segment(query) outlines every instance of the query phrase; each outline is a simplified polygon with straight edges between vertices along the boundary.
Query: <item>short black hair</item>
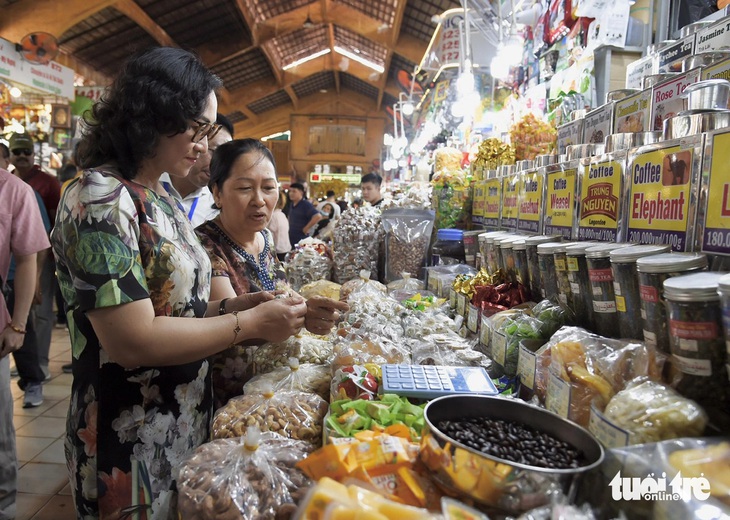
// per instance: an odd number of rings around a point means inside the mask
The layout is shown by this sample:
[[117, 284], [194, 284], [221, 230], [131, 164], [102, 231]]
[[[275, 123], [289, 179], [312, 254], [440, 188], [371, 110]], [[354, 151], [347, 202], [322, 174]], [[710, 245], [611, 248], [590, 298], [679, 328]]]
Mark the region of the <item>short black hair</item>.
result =
[[229, 178], [234, 164], [239, 157], [248, 153], [257, 152], [261, 154], [263, 158], [269, 160], [276, 171], [276, 166], [274, 158], [271, 152], [261, 141], [251, 138], [247, 138], [229, 141], [217, 147], [213, 154], [210, 166], [210, 180], [208, 185], [211, 190], [216, 185], [220, 191], [225, 181]]
[[375, 173], [368, 173], [361, 178], [361, 184], [364, 183], [372, 183], [378, 186], [382, 185], [382, 177], [379, 175]]
[[8, 146], [3, 143], [0, 143], [0, 150], [2, 150], [2, 157], [5, 158], [9, 158], [10, 156], [10, 151], [8, 147]]
[[109, 162], [116, 163], [122, 176], [127, 179], [134, 179], [143, 160], [153, 157], [161, 136], [176, 135], [187, 131], [191, 120], [199, 118], [205, 109], [209, 95], [221, 86], [221, 80], [206, 68], [199, 57], [183, 49], [168, 47], [155, 47], [134, 54], [129, 58], [112, 84], [102, 97], [84, 117], [88, 130], [80, 143], [77, 155], [77, 164], [83, 168], [93, 168]]
[[333, 197], [335, 196], [335, 192], [332, 190], [328, 190], [326, 193], [326, 197], [329, 198], [329, 197]]
[[218, 113], [216, 119], [216, 123], [222, 126], [230, 134], [232, 139], [234, 138], [234, 130], [233, 125], [229, 119], [225, 115]]

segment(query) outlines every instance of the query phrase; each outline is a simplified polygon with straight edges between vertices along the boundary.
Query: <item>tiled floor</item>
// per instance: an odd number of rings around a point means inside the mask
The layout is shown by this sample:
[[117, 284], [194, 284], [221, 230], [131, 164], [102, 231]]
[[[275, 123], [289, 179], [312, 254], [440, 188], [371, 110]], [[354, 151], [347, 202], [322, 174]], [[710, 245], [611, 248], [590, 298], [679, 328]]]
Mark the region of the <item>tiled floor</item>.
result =
[[19, 466], [17, 512], [16, 520], [71, 520], [76, 518], [68, 484], [68, 474], [66, 469], [63, 442], [67, 409], [68, 409], [72, 375], [62, 373], [62, 365], [69, 362], [71, 357], [68, 331], [61, 329], [54, 329], [50, 353], [50, 370], [52, 379], [44, 385], [44, 403], [37, 408], [23, 409], [22, 404], [23, 393], [17, 386], [17, 378], [12, 379], [11, 384], [14, 397], [14, 425], [16, 429], [17, 447]]

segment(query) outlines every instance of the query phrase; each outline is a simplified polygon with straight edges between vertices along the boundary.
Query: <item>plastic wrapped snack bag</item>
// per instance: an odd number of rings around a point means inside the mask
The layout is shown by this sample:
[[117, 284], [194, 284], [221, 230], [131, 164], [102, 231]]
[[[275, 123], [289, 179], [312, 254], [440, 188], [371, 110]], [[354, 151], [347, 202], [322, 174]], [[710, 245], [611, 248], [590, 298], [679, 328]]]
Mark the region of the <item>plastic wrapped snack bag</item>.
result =
[[267, 373], [275, 369], [289, 366], [289, 359], [293, 357], [297, 358], [301, 364], [307, 363], [318, 364], [329, 364], [333, 350], [333, 345], [330, 336], [316, 336], [304, 330], [280, 343], [267, 343], [258, 348], [253, 355], [255, 374]]
[[302, 392], [278, 390], [275, 394], [273, 388], [269, 387], [260, 394], [243, 395], [232, 399], [222, 408], [215, 413], [212, 430], [212, 439], [241, 437], [249, 426], [256, 426], [263, 431], [271, 431], [288, 438], [310, 442], [316, 446], [322, 443], [322, 424], [328, 409], [327, 401], [315, 394]]
[[181, 518], [188, 520], [260, 520], [272, 518], [289, 518], [296, 508], [296, 504], [303, 498], [312, 481], [294, 465], [306, 457], [312, 448], [310, 443], [285, 438], [270, 432], [261, 432], [255, 427], [250, 427], [241, 438], [215, 440], [200, 446], [182, 466], [177, 483], [179, 493], [178, 510]]
[[329, 391], [331, 376], [331, 371], [329, 365], [323, 365], [308, 363], [300, 364], [298, 358], [290, 358], [288, 366], [279, 368], [269, 372], [255, 376], [243, 387], [244, 394], [261, 394], [268, 388], [273, 388], [274, 391], [283, 390], [290, 390], [316, 394], [325, 399], [329, 399]]

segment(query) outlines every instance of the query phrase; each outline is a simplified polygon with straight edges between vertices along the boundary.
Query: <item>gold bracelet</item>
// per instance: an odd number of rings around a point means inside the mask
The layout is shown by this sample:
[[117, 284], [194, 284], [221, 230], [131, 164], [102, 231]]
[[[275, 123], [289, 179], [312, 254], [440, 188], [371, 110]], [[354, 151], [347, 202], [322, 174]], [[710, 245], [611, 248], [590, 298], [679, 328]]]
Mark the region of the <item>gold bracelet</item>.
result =
[[23, 335], [27, 333], [27, 330], [15, 325], [11, 322], [8, 326], [10, 329], [19, 334], [23, 334]]
[[233, 331], [234, 333], [234, 338], [231, 345], [235, 345], [236, 344], [236, 340], [238, 335], [241, 330], [239, 322], [238, 311], [233, 311], [229, 314], [233, 315], [236, 319], [236, 325]]

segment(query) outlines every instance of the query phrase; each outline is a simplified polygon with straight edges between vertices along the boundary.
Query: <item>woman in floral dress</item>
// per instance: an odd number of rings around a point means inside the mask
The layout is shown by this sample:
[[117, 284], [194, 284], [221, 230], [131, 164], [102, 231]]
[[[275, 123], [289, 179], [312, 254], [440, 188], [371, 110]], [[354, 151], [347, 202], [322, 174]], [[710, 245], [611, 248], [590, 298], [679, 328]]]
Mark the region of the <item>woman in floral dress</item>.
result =
[[217, 103], [214, 90], [221, 84], [194, 55], [180, 49], [157, 48], [132, 56], [101, 101], [95, 107], [77, 157], [84, 172], [64, 193], [52, 235], [60, 286], [65, 300], [72, 346], [74, 379], [67, 425], [66, 456], [78, 518], [176, 519], [174, 483], [180, 463], [209, 437], [212, 403], [208, 357], [238, 342], [252, 338], [285, 339], [303, 326], [306, 307], [300, 297], [276, 299], [271, 292], [210, 303], [210, 263], [185, 215], [158, 182], [162, 172], [184, 177], [215, 134]]
[[[284, 270], [276, 255], [273, 236], [267, 227], [279, 199], [279, 187], [273, 155], [265, 145], [256, 139], [238, 139], [219, 146], [214, 153], [210, 167], [211, 177], [209, 185], [220, 213], [216, 218], [199, 226], [196, 231], [211, 260], [212, 266], [212, 283], [211, 298], [218, 299], [288, 287]], [[243, 393], [242, 388], [250, 375], [250, 364], [253, 347], [234, 346], [216, 355], [212, 361], [214, 397], [216, 406], [222, 406], [230, 398]], [[307, 299], [306, 329], [315, 334], [327, 334], [339, 318], [339, 312], [349, 309], [345, 303], [322, 297]]]

